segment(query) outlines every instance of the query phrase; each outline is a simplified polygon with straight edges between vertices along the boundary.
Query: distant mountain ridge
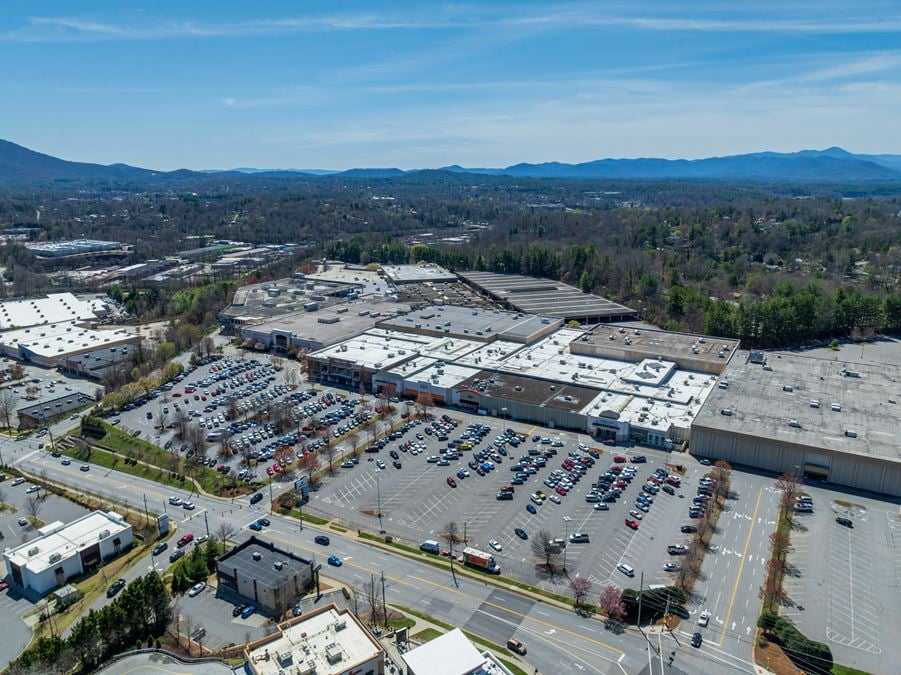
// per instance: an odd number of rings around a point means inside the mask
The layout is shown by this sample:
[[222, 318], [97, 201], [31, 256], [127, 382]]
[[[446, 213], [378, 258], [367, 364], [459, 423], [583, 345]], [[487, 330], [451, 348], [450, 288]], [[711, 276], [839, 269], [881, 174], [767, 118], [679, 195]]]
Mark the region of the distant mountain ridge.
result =
[[196, 171], [182, 170], [163, 172], [121, 164], [103, 165], [68, 161], [37, 152], [8, 141], [0, 140], [0, 185], [74, 181], [155, 183], [186, 179], [205, 180], [226, 177], [230, 180], [264, 180], [268, 178], [290, 179], [367, 178], [378, 179], [399, 177], [425, 171], [464, 174], [539, 178], [580, 179], [638, 179], [739, 180], [831, 182], [870, 181], [901, 181], [901, 155], [883, 154], [854, 154], [836, 146], [821, 150], [803, 150], [791, 153], [763, 152], [691, 160], [654, 158], [618, 159], [609, 158], [574, 164], [556, 162], [520, 163], [503, 168], [470, 168], [454, 165], [433, 169], [402, 170], [397, 168], [353, 168], [346, 171], [281, 169], [273, 170], [248, 168]]

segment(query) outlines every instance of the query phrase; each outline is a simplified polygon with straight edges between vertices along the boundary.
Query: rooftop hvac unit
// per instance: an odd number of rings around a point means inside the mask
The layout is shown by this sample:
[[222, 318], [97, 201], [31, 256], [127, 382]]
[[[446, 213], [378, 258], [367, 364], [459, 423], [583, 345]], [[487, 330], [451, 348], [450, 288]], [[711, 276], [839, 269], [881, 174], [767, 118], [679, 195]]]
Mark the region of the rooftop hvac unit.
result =
[[819, 408], [820, 404], [819, 400], [813, 399], [811, 399], [809, 403], [811, 408]]
[[336, 632], [345, 629], [347, 624], [345, 619], [342, 618], [335, 622], [334, 628]]
[[99, 537], [98, 538], [102, 540], [103, 539], [107, 538], [110, 536], [110, 532], [107, 528], [107, 530], [103, 530], [99, 533]]
[[62, 556], [60, 552], [55, 552], [49, 556], [48, 561], [48, 562], [52, 564], [57, 562], [61, 560]]
[[847, 437], [852, 438], [856, 438], [858, 434], [857, 433], [856, 431], [849, 429], [844, 431], [844, 435]]
[[840, 404], [836, 403], [832, 403], [831, 406], [831, 410], [835, 412], [840, 412], [842, 409]]
[[254, 561], [260, 561], [262, 557], [261, 553], [259, 551], [255, 551], [252, 553], [252, 557]]
[[783, 385], [782, 390], [785, 392], [793, 392], [793, 386], [791, 385]]
[[277, 571], [281, 571], [284, 567], [284, 563], [281, 561], [277, 561], [273, 563], [273, 569]]
[[795, 428], [801, 428], [801, 423], [797, 420], [793, 419], [788, 421], [788, 425]]
[[29, 549], [28, 549], [27, 553], [29, 557], [33, 556], [38, 554], [39, 550], [40, 549], [36, 546]]
[[727, 416], [731, 416], [733, 415], [733, 411], [732, 410], [727, 408], [723, 408], [721, 411], [721, 415]]

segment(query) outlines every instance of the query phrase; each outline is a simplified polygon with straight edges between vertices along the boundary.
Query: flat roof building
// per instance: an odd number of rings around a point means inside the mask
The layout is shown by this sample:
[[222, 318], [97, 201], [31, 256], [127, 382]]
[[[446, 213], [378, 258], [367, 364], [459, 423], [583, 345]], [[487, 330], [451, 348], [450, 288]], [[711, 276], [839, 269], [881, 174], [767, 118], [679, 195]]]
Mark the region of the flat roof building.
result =
[[17, 547], [6, 550], [3, 555], [9, 575], [16, 585], [42, 595], [95, 568], [102, 562], [109, 560], [130, 548], [133, 542], [132, 528], [121, 515], [113, 512], [94, 511], [67, 524], [57, 521], [49, 524], [39, 530], [41, 536]]
[[226, 333], [233, 334], [245, 326], [253, 325], [298, 311], [316, 311], [326, 306], [342, 302], [346, 297], [358, 297], [360, 286], [356, 284], [349, 284], [310, 278], [300, 274], [296, 274], [292, 277], [241, 287], [236, 290], [231, 304], [220, 312], [218, 316], [219, 324]]
[[227, 588], [248, 600], [264, 612], [279, 616], [294, 604], [314, 583], [313, 563], [294, 554], [278, 548], [272, 543], [251, 536], [248, 540], [232, 549], [217, 559], [217, 577], [220, 587]]
[[786, 353], [768, 354], [764, 361], [752, 362], [747, 352], [740, 351], [731, 361], [692, 424], [691, 449], [693, 454], [777, 472], [800, 471], [810, 478], [825, 480], [841, 485], [893, 495], [901, 494], [901, 377], [901, 367], [858, 363], [847, 366], [836, 361]]
[[280, 351], [314, 351], [358, 335], [388, 318], [409, 310], [409, 306], [386, 299], [382, 296], [374, 296], [309, 312], [301, 310], [241, 329], [241, 335], [250, 347], [267, 349], [274, 348]]
[[43, 427], [75, 411], [80, 410], [94, 403], [94, 399], [86, 394], [73, 392], [66, 395], [43, 401], [17, 409], [16, 413], [18, 418], [19, 428], [24, 429]]
[[69, 241], [35, 243], [26, 245], [34, 254], [40, 257], [56, 258], [91, 253], [113, 251], [119, 251], [124, 248], [122, 242], [85, 239], [78, 239]]
[[623, 320], [637, 315], [637, 311], [602, 297], [587, 293], [566, 284], [548, 279], [516, 275], [476, 272], [459, 273], [459, 277], [485, 294], [508, 307], [523, 312], [561, 317], [567, 320], [574, 320], [584, 324]]
[[487, 651], [480, 653], [460, 629], [456, 628], [422, 645], [403, 654], [402, 657], [407, 667], [407, 675], [512, 675], [511, 671], [504, 666], [492, 653]]
[[606, 326], [597, 326], [571, 345], [572, 353], [624, 360], [635, 360], [664, 358], [677, 364], [679, 368], [714, 374], [720, 374], [739, 345], [737, 340], [629, 326]]
[[378, 642], [352, 613], [330, 604], [277, 626], [277, 632], [247, 645], [244, 652], [247, 671], [253, 675], [281, 675], [285, 673], [316, 675], [385, 675], [385, 651]]
[[117, 372], [125, 373], [131, 370], [135, 351], [131, 343], [118, 346], [105, 347], [77, 354], [68, 355], [57, 360], [57, 368], [68, 375], [78, 377], [83, 377], [100, 382]]
[[7, 356], [46, 367], [56, 367], [59, 360], [86, 352], [94, 351], [100, 348], [122, 347], [128, 345], [138, 345], [141, 341], [141, 337], [123, 329], [111, 330], [96, 330], [82, 327], [73, 320], [12, 330], [0, 333], [0, 352]]
[[528, 344], [535, 341], [559, 328], [563, 322], [561, 318], [494, 309], [477, 308], [452, 305], [434, 305], [414, 310], [408, 313], [379, 322], [379, 327], [399, 331], [426, 335], [449, 336], [481, 341], [504, 340]]
[[71, 293], [58, 293], [36, 298], [0, 301], [0, 330], [18, 329], [32, 326], [57, 323], [67, 321], [80, 321], [96, 319], [97, 315], [94, 304], [79, 299]]
[[416, 264], [382, 265], [381, 271], [389, 280], [398, 285], [409, 283], [432, 282], [443, 282], [456, 281], [456, 275], [440, 266], [433, 263], [420, 263]]

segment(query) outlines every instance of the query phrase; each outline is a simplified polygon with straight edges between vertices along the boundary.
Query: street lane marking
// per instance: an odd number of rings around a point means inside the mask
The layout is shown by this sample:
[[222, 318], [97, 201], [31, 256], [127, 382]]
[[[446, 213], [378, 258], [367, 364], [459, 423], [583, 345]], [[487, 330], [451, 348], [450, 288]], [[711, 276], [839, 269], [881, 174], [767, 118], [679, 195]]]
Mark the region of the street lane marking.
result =
[[757, 521], [757, 516], [763, 492], [759, 487], [758, 495], [753, 514], [751, 518], [751, 524], [745, 542], [744, 550], [731, 597], [724, 620], [720, 640], [717, 646], [722, 647], [734, 604], [742, 574], [754, 527]]

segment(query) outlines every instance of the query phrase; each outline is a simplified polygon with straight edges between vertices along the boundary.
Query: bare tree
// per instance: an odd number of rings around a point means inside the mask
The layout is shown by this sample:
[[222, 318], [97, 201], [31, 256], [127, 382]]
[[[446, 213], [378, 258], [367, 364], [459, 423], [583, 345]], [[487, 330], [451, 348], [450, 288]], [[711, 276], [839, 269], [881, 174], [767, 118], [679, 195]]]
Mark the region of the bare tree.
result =
[[450, 521], [445, 527], [441, 535], [442, 539], [449, 544], [450, 560], [450, 568], [455, 586], [460, 586], [457, 579], [454, 565], [455, 559], [454, 548], [454, 544], [460, 541], [460, 529], [458, 524], [454, 521]]
[[713, 471], [711, 472], [715, 481], [716, 481], [714, 491], [717, 497], [724, 499], [728, 496], [731, 486], [732, 467], [722, 459], [715, 462]]
[[26, 371], [24, 367], [20, 364], [14, 363], [8, 369], [10, 376], [12, 380], [17, 381], [22, 379], [26, 376]]
[[189, 422], [189, 419], [185, 410], [180, 407], [174, 414], [173, 419], [176, 429], [176, 434], [180, 439], [184, 439], [186, 435]]
[[379, 586], [374, 575], [371, 575], [370, 580], [364, 582], [363, 587], [364, 600], [369, 610], [369, 617], [370, 623], [375, 623], [381, 613], [381, 595], [379, 591]]
[[13, 389], [7, 387], [0, 390], [0, 414], [7, 428], [12, 428], [11, 418], [17, 407], [18, 396]]
[[33, 526], [36, 525], [42, 506], [41, 500], [31, 495], [27, 497], [25, 504], [25, 510]]
[[222, 520], [214, 532], [216, 539], [224, 544], [235, 534], [236, 530], [232, 524], [224, 520]]
[[296, 388], [299, 380], [299, 373], [298, 368], [291, 367], [286, 370], [285, 375], [285, 381], [287, 386], [292, 389]]
[[546, 530], [539, 530], [533, 537], [531, 543], [531, 549], [533, 554], [536, 558], [538, 567], [545, 569], [551, 575], [555, 574], [558, 570], [558, 563], [560, 559], [562, 551], [560, 545], [555, 542], [551, 533]]

